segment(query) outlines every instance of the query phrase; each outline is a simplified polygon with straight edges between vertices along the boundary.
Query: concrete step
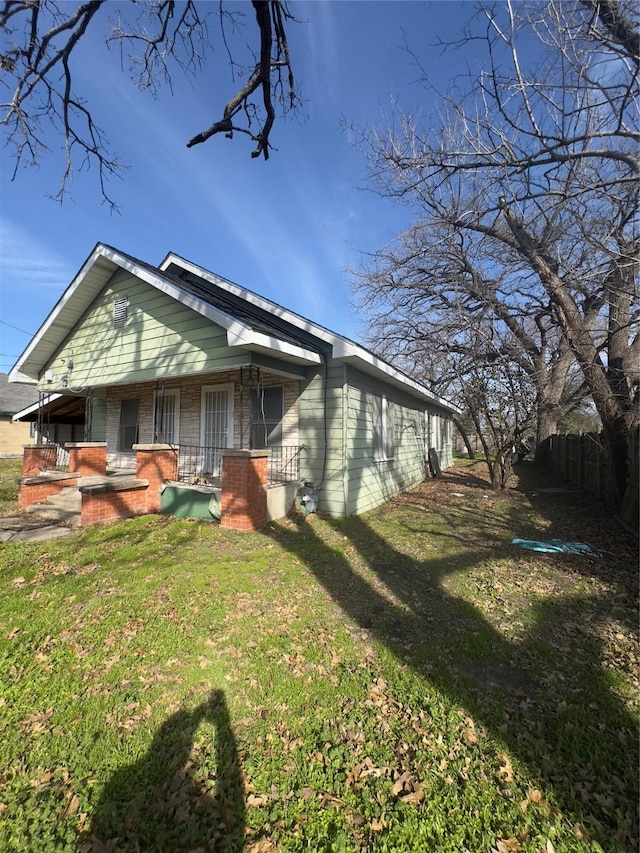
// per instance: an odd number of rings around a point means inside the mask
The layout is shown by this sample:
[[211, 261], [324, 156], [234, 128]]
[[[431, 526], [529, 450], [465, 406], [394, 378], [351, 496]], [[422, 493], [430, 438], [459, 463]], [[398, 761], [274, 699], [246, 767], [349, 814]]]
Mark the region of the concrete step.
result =
[[45, 503], [35, 504], [28, 508], [27, 512], [37, 518], [55, 521], [75, 526], [80, 526], [81, 510], [81, 496], [77, 487], [65, 487], [59, 494], [51, 496]]

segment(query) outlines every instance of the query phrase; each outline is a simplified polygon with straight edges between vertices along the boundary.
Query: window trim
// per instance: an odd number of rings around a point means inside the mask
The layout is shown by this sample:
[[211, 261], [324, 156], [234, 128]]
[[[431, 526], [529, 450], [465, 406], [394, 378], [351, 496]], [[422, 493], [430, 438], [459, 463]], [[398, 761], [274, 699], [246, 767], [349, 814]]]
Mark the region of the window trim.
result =
[[[180, 388], [174, 388], [162, 391], [154, 390], [153, 411], [152, 438], [154, 443], [169, 443], [175, 445], [179, 445], [180, 411]], [[174, 423], [173, 425], [174, 441], [168, 442], [163, 438], [161, 442], [156, 435], [157, 429], [158, 401], [170, 397], [175, 397]]]
[[[120, 454], [126, 454], [131, 455], [134, 453], [133, 449], [133, 445], [137, 443], [139, 439], [140, 419], [140, 399], [137, 397], [131, 397], [127, 398], [121, 398], [120, 402], [118, 422], [118, 430], [116, 446], [116, 451]], [[124, 402], [133, 402], [134, 400], [137, 406], [136, 435], [135, 439], [130, 447], [123, 448], [122, 443], [122, 432], [123, 428], [122, 421], [122, 407]]]
[[[394, 403], [385, 394], [373, 396], [373, 462], [389, 462], [395, 460], [395, 438], [394, 434], [395, 424]], [[380, 431], [376, 432], [376, 409], [379, 405], [380, 417]]]

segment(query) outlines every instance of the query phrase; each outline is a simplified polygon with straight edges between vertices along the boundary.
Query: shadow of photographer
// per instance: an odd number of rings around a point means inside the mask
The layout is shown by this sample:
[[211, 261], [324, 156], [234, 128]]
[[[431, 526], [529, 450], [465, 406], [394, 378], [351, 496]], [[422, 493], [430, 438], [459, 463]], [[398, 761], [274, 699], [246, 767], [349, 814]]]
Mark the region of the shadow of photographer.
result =
[[[191, 711], [181, 710], [167, 718], [158, 731], [145, 755], [137, 761], [116, 771], [106, 784], [95, 810], [88, 836], [78, 848], [84, 853], [107, 851], [139, 851], [165, 853], [181, 851], [212, 850], [230, 852], [244, 850], [245, 811], [243, 783], [235, 739], [223, 690], [214, 690], [205, 701]], [[204, 726], [211, 730], [204, 746], [198, 745], [204, 761], [193, 758], [196, 731]]]

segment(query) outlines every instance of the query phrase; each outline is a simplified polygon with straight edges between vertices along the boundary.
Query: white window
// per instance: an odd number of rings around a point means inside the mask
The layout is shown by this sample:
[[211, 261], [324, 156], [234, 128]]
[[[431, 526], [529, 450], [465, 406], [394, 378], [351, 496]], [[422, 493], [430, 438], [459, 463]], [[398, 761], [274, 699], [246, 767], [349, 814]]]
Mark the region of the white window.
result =
[[374, 461], [382, 461], [393, 460], [395, 453], [394, 430], [394, 418], [393, 403], [384, 396], [373, 398], [373, 455]]
[[155, 391], [154, 410], [153, 439], [154, 443], [164, 443], [178, 445], [179, 440], [180, 401], [178, 389], [165, 391], [159, 390]]

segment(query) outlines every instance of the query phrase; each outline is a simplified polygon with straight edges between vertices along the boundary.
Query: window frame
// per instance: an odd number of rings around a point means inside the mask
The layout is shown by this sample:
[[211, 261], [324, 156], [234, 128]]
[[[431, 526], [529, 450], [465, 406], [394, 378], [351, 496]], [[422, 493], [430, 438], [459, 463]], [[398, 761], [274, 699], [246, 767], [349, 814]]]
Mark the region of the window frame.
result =
[[[250, 445], [252, 449], [259, 449], [282, 446], [284, 438], [285, 391], [284, 385], [271, 385], [264, 386], [259, 389], [252, 389], [250, 396]], [[258, 402], [258, 395], [276, 391], [280, 391], [280, 415], [277, 421], [271, 419], [267, 420], [262, 420], [258, 417], [254, 417], [254, 401]], [[268, 432], [259, 442], [255, 440], [258, 428], [263, 426], [264, 423], [265, 429], [269, 424], [273, 424], [272, 428]], [[271, 434], [278, 427], [281, 435], [278, 443], [269, 440]]]
[[200, 404], [200, 445], [203, 447], [208, 446], [205, 441], [205, 397], [207, 392], [214, 391], [223, 391], [227, 392], [228, 398], [227, 428], [227, 448], [231, 449], [235, 446], [234, 427], [235, 429], [234, 412], [234, 385], [230, 383], [215, 385], [205, 385], [201, 386]]
[[[175, 445], [179, 445], [180, 411], [180, 389], [169, 389], [162, 391], [154, 390], [153, 413], [152, 436], [153, 443], [163, 443]], [[160, 438], [157, 435], [158, 402], [165, 400], [172, 396], [175, 400], [175, 405], [173, 419], [173, 429], [174, 439], [168, 442], [164, 437]], [[166, 415], [166, 411], [163, 415], [163, 422]]]
[[[394, 403], [384, 394], [373, 396], [373, 408], [372, 412], [373, 428], [373, 462], [389, 462], [395, 459], [395, 410]], [[379, 426], [375, 425], [378, 420]]]
[[[139, 439], [140, 404], [140, 399], [136, 397], [132, 398], [122, 398], [120, 401], [120, 407], [118, 423], [117, 452], [123, 454], [133, 454], [133, 445], [138, 443]], [[130, 446], [123, 447], [123, 428], [132, 429], [131, 424], [123, 425], [122, 421], [123, 409], [123, 404], [135, 402], [137, 409], [136, 414], [135, 437]]]

